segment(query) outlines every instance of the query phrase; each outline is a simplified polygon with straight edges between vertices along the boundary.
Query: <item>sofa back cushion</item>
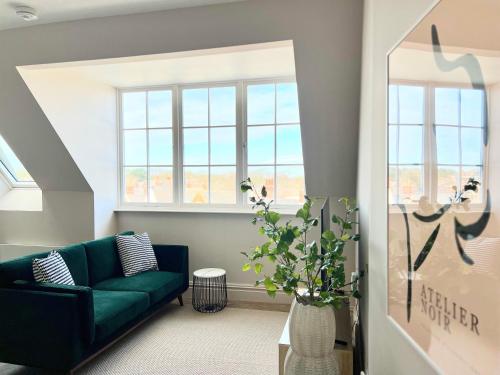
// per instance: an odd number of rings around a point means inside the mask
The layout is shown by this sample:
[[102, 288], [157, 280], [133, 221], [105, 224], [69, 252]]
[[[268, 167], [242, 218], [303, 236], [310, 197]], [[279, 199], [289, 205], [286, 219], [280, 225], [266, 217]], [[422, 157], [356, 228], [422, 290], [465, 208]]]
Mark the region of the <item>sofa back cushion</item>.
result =
[[[26, 256], [2, 263], [0, 263], [0, 286], [6, 286], [16, 280], [34, 281], [32, 262], [34, 258], [44, 258], [48, 256], [49, 252], [45, 252]], [[89, 286], [89, 281], [87, 259], [85, 249], [82, 244], [73, 244], [58, 250], [64, 260], [73, 278], [76, 285], [85, 286]]]
[[[109, 236], [101, 239], [85, 242], [83, 244], [86, 251], [88, 263], [90, 287], [101, 281], [114, 277], [123, 276], [122, 268], [119, 258], [115, 236]], [[135, 232], [123, 232], [122, 235], [131, 235]]]

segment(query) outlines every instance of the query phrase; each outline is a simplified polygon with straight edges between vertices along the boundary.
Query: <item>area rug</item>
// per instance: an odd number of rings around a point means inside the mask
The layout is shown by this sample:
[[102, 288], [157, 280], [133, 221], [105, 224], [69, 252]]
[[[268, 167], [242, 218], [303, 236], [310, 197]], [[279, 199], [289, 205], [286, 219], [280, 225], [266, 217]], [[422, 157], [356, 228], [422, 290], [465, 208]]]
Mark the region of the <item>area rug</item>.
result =
[[[188, 305], [181, 307], [173, 304], [79, 370], [75, 374], [106, 375], [104, 374], [130, 375], [134, 374], [203, 375], [278, 375], [278, 341], [287, 318], [287, 314], [283, 312], [233, 308], [227, 308], [217, 314], [204, 314], [196, 312]], [[24, 367], [0, 363], [0, 375], [35, 375], [48, 373]]]

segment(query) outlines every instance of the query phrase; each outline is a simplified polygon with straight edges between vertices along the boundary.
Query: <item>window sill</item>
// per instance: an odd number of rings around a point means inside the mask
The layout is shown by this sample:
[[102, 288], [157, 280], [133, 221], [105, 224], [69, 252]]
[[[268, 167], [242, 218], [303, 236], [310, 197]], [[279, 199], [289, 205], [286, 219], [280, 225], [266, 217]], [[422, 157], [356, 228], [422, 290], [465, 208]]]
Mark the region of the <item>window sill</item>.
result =
[[[219, 214], [234, 214], [255, 215], [257, 210], [242, 208], [218, 207], [177, 207], [155, 206], [124, 206], [114, 209], [115, 212], [148, 212], [181, 213]], [[295, 216], [295, 215], [299, 207], [289, 207], [283, 208], [277, 207], [272, 210], [286, 216]]]

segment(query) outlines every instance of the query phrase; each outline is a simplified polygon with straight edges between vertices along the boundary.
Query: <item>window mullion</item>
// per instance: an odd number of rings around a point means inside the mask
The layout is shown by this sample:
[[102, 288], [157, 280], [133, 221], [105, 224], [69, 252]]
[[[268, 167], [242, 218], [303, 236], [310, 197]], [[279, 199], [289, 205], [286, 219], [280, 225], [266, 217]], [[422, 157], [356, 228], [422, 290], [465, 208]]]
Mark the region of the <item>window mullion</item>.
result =
[[239, 81], [236, 86], [236, 188], [236, 203], [239, 207], [244, 205], [244, 193], [240, 191], [239, 182], [247, 177], [246, 151], [246, 142], [245, 138], [246, 128], [246, 122], [244, 119], [244, 113], [243, 109], [244, 105], [244, 85]]
[[146, 176], [147, 182], [146, 180], [147, 193], [146, 195], [147, 199], [147, 203], [150, 203], [150, 170], [149, 149], [149, 108], [148, 101], [149, 91], [146, 91], [145, 94], [146, 117], [146, 151]]
[[178, 158], [177, 170], [178, 178], [177, 184], [178, 202], [177, 200], [178, 205], [182, 205], [184, 202], [184, 173], [183, 158], [184, 154], [183, 131], [183, 117], [182, 113], [183, 109], [182, 92], [183, 94], [182, 88], [177, 87], [177, 96], [177, 106], [176, 110], [177, 118], [178, 140], [177, 142], [178, 146], [178, 150], [177, 154]]
[[211, 204], [212, 199], [211, 198], [211, 126], [210, 113], [211, 115], [210, 106], [210, 88], [207, 88], [207, 92], [208, 114], [207, 120], [208, 144], [208, 204]]

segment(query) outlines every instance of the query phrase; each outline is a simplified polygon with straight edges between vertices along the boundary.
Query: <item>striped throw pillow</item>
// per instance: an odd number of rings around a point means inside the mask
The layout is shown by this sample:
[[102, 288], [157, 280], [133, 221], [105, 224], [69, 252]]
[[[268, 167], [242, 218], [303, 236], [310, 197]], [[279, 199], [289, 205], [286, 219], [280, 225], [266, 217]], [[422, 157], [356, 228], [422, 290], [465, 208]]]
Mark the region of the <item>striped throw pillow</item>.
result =
[[128, 235], [116, 235], [118, 251], [124, 275], [127, 276], [132, 276], [139, 273], [150, 270], [159, 270], [158, 265], [151, 242], [147, 233], [142, 234]]
[[56, 251], [51, 251], [49, 255], [45, 258], [36, 258], [32, 260], [33, 273], [35, 281], [59, 284], [71, 285], [75, 285], [73, 278], [62, 256]]

